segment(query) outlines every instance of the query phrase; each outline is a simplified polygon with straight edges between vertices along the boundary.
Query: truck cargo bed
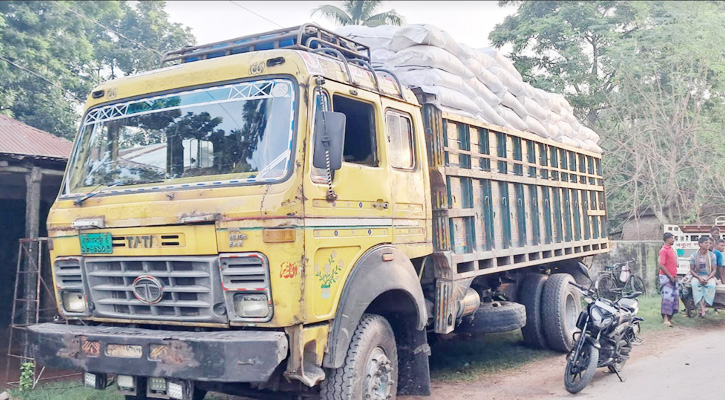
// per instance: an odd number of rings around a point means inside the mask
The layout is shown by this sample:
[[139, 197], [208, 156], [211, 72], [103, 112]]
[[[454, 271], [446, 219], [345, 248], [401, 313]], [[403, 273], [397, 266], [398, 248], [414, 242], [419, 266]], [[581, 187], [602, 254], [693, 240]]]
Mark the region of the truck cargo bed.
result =
[[566, 145], [528, 133], [491, 125], [453, 114], [443, 113], [433, 105], [427, 103], [423, 108], [431, 176], [435, 257], [437, 277], [444, 279], [456, 280], [557, 261], [594, 255], [608, 251], [604, 190], [600, 155]]

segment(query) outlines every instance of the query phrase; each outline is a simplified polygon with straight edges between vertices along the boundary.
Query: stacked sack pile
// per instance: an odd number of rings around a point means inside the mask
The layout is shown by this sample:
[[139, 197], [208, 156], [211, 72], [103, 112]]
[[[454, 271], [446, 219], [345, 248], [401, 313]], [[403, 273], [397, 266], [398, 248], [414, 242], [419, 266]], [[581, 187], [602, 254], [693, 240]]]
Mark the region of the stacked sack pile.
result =
[[338, 33], [349, 37], [370, 47], [373, 65], [383, 66], [395, 72], [403, 84], [412, 87], [419, 87], [423, 92], [435, 95], [437, 106], [444, 111], [466, 116], [504, 127], [525, 131], [566, 144], [598, 153], [602, 151], [598, 145], [599, 137], [595, 132], [581, 124], [574, 116], [572, 107], [562, 95], [547, 92], [525, 83], [511, 61], [493, 48], [474, 49], [454, 41], [449, 34], [431, 25], [420, 25], [367, 27], [363, 26], [346, 26], [338, 29]]

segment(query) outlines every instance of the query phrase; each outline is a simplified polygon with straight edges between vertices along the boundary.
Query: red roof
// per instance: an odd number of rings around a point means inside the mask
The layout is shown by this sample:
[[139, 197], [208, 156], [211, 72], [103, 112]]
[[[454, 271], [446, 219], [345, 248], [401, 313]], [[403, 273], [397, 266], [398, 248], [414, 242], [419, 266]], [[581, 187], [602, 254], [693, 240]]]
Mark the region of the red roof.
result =
[[70, 155], [72, 147], [72, 142], [35, 128], [9, 117], [0, 114], [0, 153], [9, 154], [18, 154], [46, 158], [67, 159]]

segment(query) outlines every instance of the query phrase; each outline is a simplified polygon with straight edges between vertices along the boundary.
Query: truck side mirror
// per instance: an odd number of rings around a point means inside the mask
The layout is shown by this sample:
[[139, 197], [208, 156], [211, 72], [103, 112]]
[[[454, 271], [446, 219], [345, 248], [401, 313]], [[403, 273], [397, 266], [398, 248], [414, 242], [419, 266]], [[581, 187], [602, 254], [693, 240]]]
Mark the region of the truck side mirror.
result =
[[314, 135], [315, 141], [314, 145], [313, 164], [314, 168], [328, 169], [328, 159], [330, 171], [337, 170], [341, 168], [343, 157], [344, 141], [346, 122], [346, 118], [345, 114], [339, 112], [325, 111], [317, 111], [314, 123]]

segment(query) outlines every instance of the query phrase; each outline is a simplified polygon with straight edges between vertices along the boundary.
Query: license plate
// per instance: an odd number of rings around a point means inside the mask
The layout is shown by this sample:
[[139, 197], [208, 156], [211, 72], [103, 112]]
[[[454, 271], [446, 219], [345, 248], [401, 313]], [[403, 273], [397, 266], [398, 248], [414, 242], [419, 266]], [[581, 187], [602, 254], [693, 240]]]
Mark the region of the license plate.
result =
[[113, 253], [111, 233], [82, 233], [80, 236], [80, 245], [82, 254], [111, 254]]

